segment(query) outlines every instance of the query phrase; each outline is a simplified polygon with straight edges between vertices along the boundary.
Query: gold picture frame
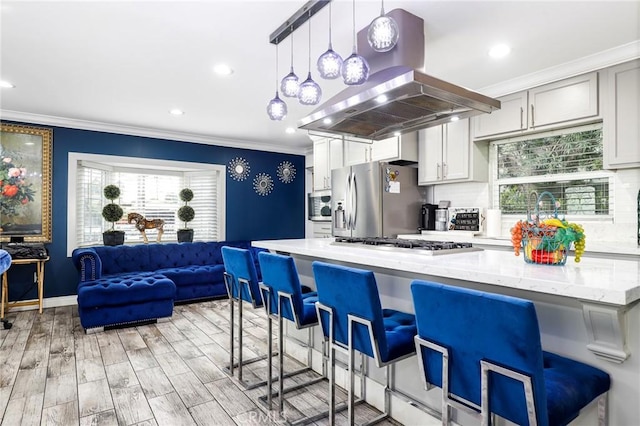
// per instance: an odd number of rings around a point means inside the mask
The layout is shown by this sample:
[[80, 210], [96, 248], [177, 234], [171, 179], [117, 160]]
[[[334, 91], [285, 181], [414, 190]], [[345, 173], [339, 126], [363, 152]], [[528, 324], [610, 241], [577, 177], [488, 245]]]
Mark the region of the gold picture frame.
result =
[[52, 236], [51, 224], [52, 220], [51, 195], [52, 155], [53, 129], [2, 123], [0, 134], [0, 241], [51, 242]]

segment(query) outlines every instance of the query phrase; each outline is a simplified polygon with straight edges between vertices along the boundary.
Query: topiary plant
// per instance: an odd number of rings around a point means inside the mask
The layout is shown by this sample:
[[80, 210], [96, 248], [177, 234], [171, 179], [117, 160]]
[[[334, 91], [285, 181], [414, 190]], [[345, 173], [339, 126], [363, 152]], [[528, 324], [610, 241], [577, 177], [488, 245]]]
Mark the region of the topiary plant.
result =
[[195, 216], [195, 212], [193, 208], [187, 204], [193, 199], [193, 191], [187, 188], [180, 190], [179, 196], [180, 200], [186, 204], [184, 206], [180, 207], [177, 213], [180, 220], [185, 223], [184, 229], [188, 229], [187, 227], [187, 223], [193, 220]]
[[102, 214], [103, 218], [107, 221], [112, 223], [111, 229], [105, 232], [115, 232], [115, 223], [122, 218], [124, 214], [123, 209], [119, 205], [114, 203], [115, 199], [119, 198], [120, 194], [120, 189], [115, 185], [107, 185], [103, 191], [105, 198], [109, 199], [111, 202], [103, 207]]

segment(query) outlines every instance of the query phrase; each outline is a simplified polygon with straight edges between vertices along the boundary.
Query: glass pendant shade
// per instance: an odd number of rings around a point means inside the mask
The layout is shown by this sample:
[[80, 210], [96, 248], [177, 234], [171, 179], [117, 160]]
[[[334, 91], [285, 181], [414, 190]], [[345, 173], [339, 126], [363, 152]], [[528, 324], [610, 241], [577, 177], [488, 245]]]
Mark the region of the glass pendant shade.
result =
[[292, 66], [290, 73], [282, 79], [280, 89], [285, 97], [296, 97], [298, 93], [299, 87], [299, 80], [297, 76], [294, 71]]
[[342, 68], [342, 74], [343, 80], [346, 85], [360, 85], [367, 81], [369, 74], [369, 65], [365, 59], [354, 51], [351, 56], [344, 60]]
[[337, 52], [333, 51], [331, 45], [329, 45], [329, 49], [319, 57], [317, 63], [317, 67], [321, 77], [325, 79], [334, 79], [341, 75], [341, 69], [343, 62], [342, 58]]
[[287, 106], [285, 102], [280, 99], [277, 90], [275, 97], [268, 103], [267, 108], [267, 112], [271, 120], [280, 121], [286, 117], [287, 111]]
[[399, 36], [399, 29], [395, 20], [390, 17], [384, 16], [384, 11], [380, 16], [374, 19], [369, 26], [367, 36], [368, 42], [372, 49], [378, 52], [386, 52], [392, 49], [397, 43]]
[[298, 95], [299, 102], [303, 105], [316, 105], [320, 102], [322, 94], [320, 86], [312, 79], [310, 71], [307, 78], [303, 83], [301, 83], [299, 88]]

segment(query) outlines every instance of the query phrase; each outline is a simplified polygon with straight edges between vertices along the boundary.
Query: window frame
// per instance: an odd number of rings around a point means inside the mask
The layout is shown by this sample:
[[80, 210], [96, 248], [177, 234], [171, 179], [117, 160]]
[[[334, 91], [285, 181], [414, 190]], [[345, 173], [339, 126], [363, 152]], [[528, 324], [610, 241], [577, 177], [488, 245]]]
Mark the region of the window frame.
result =
[[[69, 152], [68, 157], [67, 209], [67, 256], [71, 256], [74, 249], [79, 247], [76, 232], [77, 213], [76, 208], [77, 198], [77, 175], [79, 162], [88, 163], [97, 168], [108, 170], [126, 171], [143, 174], [145, 170], [152, 174], [161, 174], [170, 172], [174, 174], [179, 171], [188, 179], [189, 174], [216, 173], [218, 177], [217, 184], [217, 209], [216, 213], [218, 217], [217, 229], [218, 241], [225, 241], [226, 217], [225, 203], [226, 199], [226, 165], [145, 158]], [[94, 244], [84, 244], [81, 246], [90, 246]]]
[[[614, 218], [615, 199], [614, 172], [609, 170], [603, 169], [594, 171], [575, 173], [560, 173], [532, 176], [506, 178], [498, 179], [498, 146], [509, 143], [538, 139], [547, 137], [598, 129], [602, 129], [602, 122], [551, 130], [523, 135], [513, 136], [492, 140], [489, 143], [490, 190], [491, 204], [502, 210], [500, 203], [500, 186], [533, 183], [567, 181], [585, 179], [608, 179], [608, 197], [609, 205], [607, 215], [583, 215], [571, 214], [563, 215], [567, 220], [587, 222], [613, 222]], [[502, 217], [513, 219], [522, 218], [522, 214], [502, 213]], [[603, 145], [605, 135], [603, 134]]]

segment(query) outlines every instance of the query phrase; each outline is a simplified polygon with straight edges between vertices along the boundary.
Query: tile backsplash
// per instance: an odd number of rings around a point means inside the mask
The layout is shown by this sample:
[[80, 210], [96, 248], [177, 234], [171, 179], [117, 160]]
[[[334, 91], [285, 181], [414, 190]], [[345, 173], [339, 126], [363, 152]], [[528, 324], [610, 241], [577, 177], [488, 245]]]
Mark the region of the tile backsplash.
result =
[[[608, 221], [598, 221], [588, 220], [580, 221], [584, 228], [587, 235], [587, 245], [591, 242], [601, 241], [606, 242], [613, 242], [626, 246], [637, 246], [637, 228], [638, 224], [637, 203], [638, 192], [640, 188], [640, 168], [633, 169], [620, 169], [615, 172], [613, 181], [614, 193], [614, 202], [613, 219]], [[441, 200], [451, 200], [451, 207], [470, 207], [491, 208], [491, 191], [488, 183], [474, 182], [434, 185], [428, 188], [426, 195], [426, 202], [437, 203]], [[513, 217], [503, 216], [501, 237], [509, 239], [511, 227], [515, 221]]]

